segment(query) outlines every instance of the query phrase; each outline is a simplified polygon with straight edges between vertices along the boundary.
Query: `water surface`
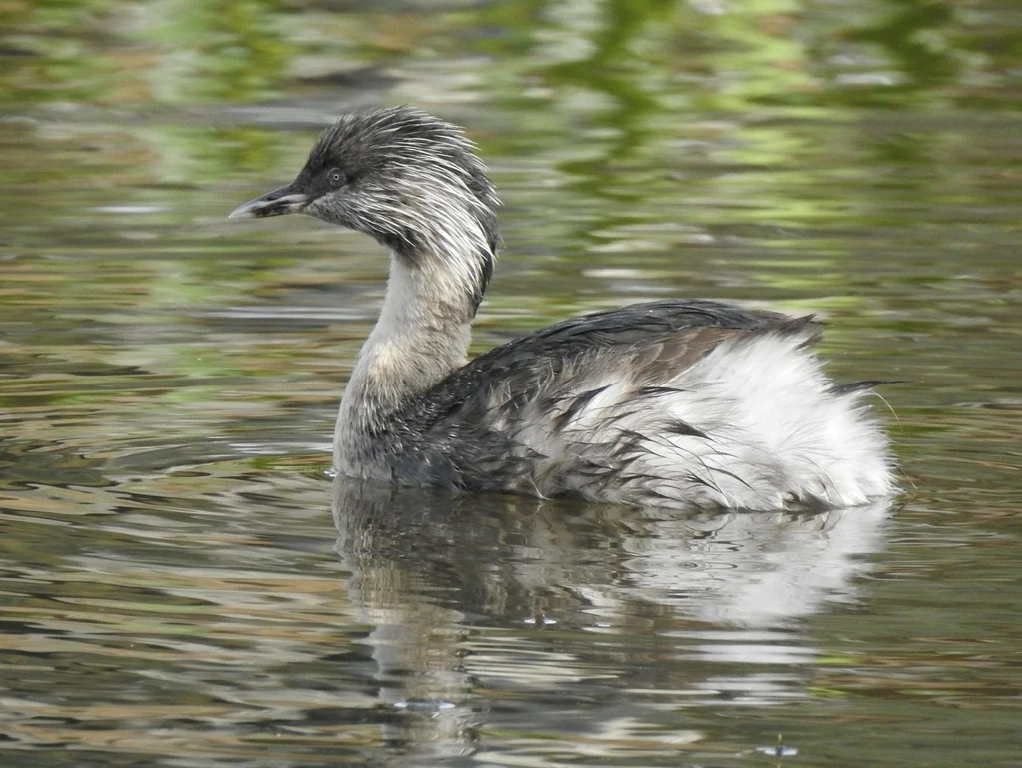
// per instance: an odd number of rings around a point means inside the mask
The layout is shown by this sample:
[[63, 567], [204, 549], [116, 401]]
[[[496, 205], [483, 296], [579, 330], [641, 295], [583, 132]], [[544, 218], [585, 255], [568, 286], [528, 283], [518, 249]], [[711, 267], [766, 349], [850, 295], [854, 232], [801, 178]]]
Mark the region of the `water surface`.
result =
[[[1020, 765], [1019, 579], [1022, 401], [1020, 225], [1022, 218], [1022, 16], [1011, 0], [767, 3], [662, 2], [296, 3], [93, 1], [11, 6], [0, 40], [0, 365], [0, 622], [0, 746], [5, 766], [455, 766]], [[477, 325], [474, 350], [579, 312], [669, 296], [709, 297], [825, 318], [829, 327], [822, 349], [836, 378], [895, 379], [875, 406], [895, 442], [906, 492], [889, 505], [820, 514], [699, 515], [369, 487], [325, 476], [337, 399], [381, 300], [387, 259], [372, 242], [310, 220], [226, 221], [233, 206], [289, 180], [329, 116], [354, 105], [411, 102], [468, 126], [501, 192], [504, 252]]]

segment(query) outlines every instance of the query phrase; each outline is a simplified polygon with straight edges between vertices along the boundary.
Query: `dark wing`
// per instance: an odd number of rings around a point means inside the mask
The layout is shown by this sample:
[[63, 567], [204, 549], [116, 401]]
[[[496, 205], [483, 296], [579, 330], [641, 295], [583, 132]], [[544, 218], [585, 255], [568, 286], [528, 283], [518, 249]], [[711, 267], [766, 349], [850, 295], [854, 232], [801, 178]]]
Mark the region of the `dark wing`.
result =
[[584, 372], [626, 365], [631, 379], [644, 388], [654, 389], [667, 383], [673, 375], [695, 363], [725, 340], [767, 332], [803, 336], [809, 344], [819, 337], [819, 326], [809, 317], [794, 319], [781, 314], [704, 300], [670, 300], [628, 306], [569, 319], [494, 348], [467, 364], [411, 403], [397, 420], [409, 428], [401, 440], [405, 458], [395, 470], [397, 477], [411, 483], [480, 489], [506, 487], [500, 478], [523, 473], [513, 462], [535, 460], [498, 423], [515, 424], [517, 415], [530, 405], [552, 413], [571, 408], [565, 397], [583, 401], [597, 392], [586, 388]]
[[508, 342], [481, 355], [451, 375], [427, 393], [417, 409], [424, 418], [430, 411], [440, 420], [454, 411], [471, 406], [471, 401], [502, 384], [525, 397], [535, 385], [580, 359], [625, 352], [656, 351], [656, 356], [643, 355], [651, 363], [660, 363], [672, 372], [690, 366], [724, 340], [747, 332], [810, 333], [812, 342], [820, 336], [819, 325], [809, 317], [794, 319], [780, 313], [747, 309], [724, 303], [702, 300], [668, 300], [633, 305], [572, 318]]

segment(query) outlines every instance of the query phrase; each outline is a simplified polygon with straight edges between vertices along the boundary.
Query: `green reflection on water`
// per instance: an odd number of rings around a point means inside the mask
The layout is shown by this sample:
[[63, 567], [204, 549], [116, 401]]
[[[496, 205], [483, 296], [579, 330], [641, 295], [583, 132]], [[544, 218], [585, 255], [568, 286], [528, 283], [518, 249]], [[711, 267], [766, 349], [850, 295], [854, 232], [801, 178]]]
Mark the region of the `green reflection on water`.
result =
[[[471, 61], [472, 78], [464, 66], [446, 88], [484, 91], [507, 104], [558, 100], [572, 112], [605, 113], [601, 120], [636, 140], [650, 111], [696, 109], [704, 113], [747, 112], [771, 106], [804, 109], [872, 104], [897, 107], [956, 98], [975, 103], [1018, 42], [1003, 45], [995, 18], [1013, 13], [1010, 0], [987, 0], [984, 9], [959, 9], [937, 0], [888, 0], [884, 3], [804, 4], [787, 0], [726, 4], [710, 0], [688, 3], [671, 0], [616, 0], [598, 5], [528, 0], [494, 3], [469, 11], [403, 10], [396, 14], [371, 10], [338, 13], [306, 4], [239, 0], [170, 0], [142, 5], [114, 0], [95, 0], [57, 4], [12, 4], [7, 12], [8, 43], [2, 97], [9, 102], [84, 99], [106, 103], [191, 104], [220, 101], [248, 101], [294, 93], [297, 84], [358, 88], [360, 78], [368, 84], [390, 64], [422, 63], [427, 71], [446, 56]], [[988, 99], [987, 108], [1010, 106], [1010, 101]]]
[[[3, 665], [8, 671], [2, 728], [34, 768], [84, 754], [98, 764], [408, 764], [409, 755], [430, 766], [486, 748], [498, 761], [729, 764], [778, 735], [816, 766], [1007, 763], [1017, 755], [1017, 573], [1020, 451], [1019, 260], [1022, 24], [1015, 0], [827, 2], [785, 0], [435, 3], [96, 1], [5, 4], [0, 49], [0, 259], [0, 378]], [[474, 350], [580, 311], [669, 296], [710, 296], [799, 313], [822, 312], [830, 323], [824, 350], [838, 379], [891, 378], [889, 427], [906, 474], [906, 504], [881, 532], [839, 537], [800, 519], [719, 536], [716, 521], [619, 519], [615, 510], [533, 506], [520, 499], [431, 499], [422, 493], [349, 512], [333, 530], [323, 472], [339, 392], [380, 301], [387, 260], [375, 245], [304, 219], [242, 229], [223, 218], [237, 203], [291, 178], [328, 116], [353, 104], [413, 102], [467, 125], [502, 191], [505, 252], [480, 318]], [[773, 614], [765, 636], [731, 623], [788, 596], [813, 598]], [[454, 698], [459, 705], [419, 717], [394, 701], [406, 694]]]

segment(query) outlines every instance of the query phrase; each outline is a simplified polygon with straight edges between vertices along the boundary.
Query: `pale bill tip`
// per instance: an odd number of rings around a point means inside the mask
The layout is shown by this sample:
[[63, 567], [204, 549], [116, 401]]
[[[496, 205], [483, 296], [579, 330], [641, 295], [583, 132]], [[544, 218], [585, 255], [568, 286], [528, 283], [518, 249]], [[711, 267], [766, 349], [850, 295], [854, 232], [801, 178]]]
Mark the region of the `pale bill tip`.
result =
[[252, 211], [251, 203], [245, 203], [232, 211], [227, 218], [232, 219], [239, 219], [256, 218], [255, 214]]

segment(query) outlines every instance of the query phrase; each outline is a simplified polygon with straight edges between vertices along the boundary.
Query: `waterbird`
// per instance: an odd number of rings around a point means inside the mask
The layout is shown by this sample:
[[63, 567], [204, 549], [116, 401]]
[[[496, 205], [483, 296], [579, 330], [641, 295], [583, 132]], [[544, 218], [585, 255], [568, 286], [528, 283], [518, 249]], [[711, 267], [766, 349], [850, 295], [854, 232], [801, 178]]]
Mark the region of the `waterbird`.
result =
[[517, 338], [468, 361], [470, 328], [491, 277], [498, 248], [497, 195], [474, 146], [459, 127], [405, 105], [347, 113], [323, 131], [293, 182], [237, 207], [230, 218], [263, 218], [299, 212], [370, 236], [390, 252], [389, 282], [377, 323], [362, 347], [341, 401], [333, 443], [334, 471], [354, 478], [482, 492], [501, 491], [634, 505], [765, 510], [855, 506], [891, 494], [895, 487], [888, 440], [864, 400], [875, 382], [836, 385], [809, 348], [821, 337], [821, 325], [811, 316], [797, 317], [710, 300], [660, 300], [575, 317]]

